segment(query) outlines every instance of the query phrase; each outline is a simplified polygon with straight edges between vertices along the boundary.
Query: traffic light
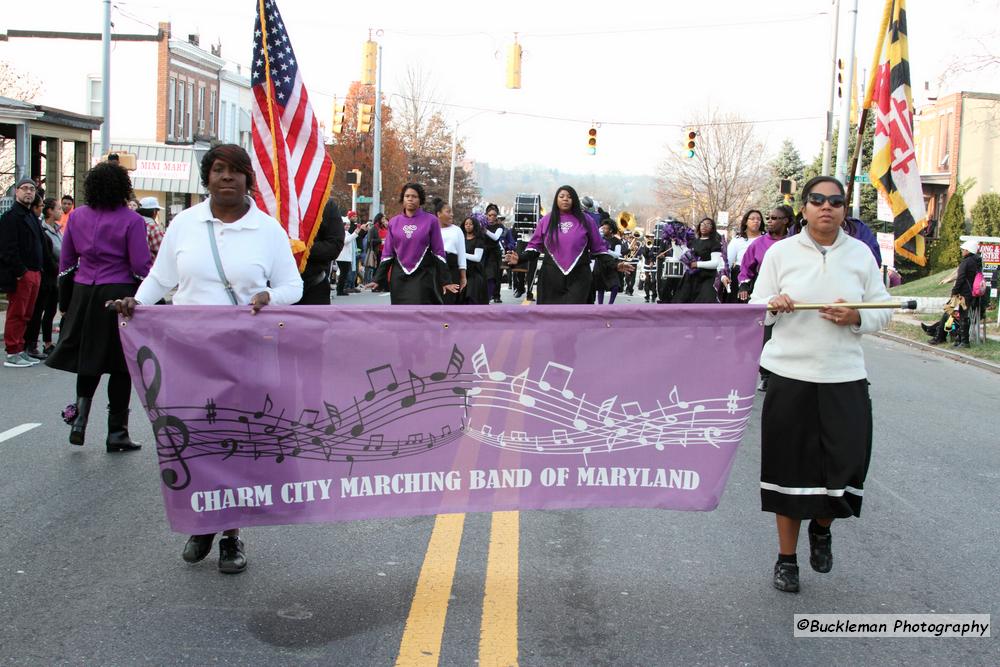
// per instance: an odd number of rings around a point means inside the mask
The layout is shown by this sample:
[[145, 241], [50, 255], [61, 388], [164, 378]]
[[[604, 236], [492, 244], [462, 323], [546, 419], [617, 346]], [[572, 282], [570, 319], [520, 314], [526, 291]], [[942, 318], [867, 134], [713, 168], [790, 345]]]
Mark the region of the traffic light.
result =
[[375, 85], [376, 81], [377, 55], [377, 43], [369, 39], [363, 46], [363, 57], [361, 83], [364, 85]]
[[697, 131], [691, 129], [686, 133], [685, 142], [686, 157], [692, 158], [695, 156]]
[[508, 47], [506, 81], [506, 87], [510, 89], [521, 89], [521, 64], [522, 48], [516, 39], [515, 33], [515, 42]]
[[367, 133], [371, 129], [372, 121], [373, 105], [364, 103], [360, 103], [358, 106], [358, 110], [357, 129], [358, 133]]
[[596, 127], [591, 127], [588, 131], [587, 150], [588, 154], [592, 155], [596, 155], [597, 141], [597, 131]]
[[341, 102], [339, 103], [335, 101], [333, 108], [333, 115], [332, 132], [335, 134], [342, 134], [345, 112], [345, 103]]
[[839, 58], [837, 60], [837, 97], [839, 98], [843, 97], [844, 69], [844, 63], [843, 59]]

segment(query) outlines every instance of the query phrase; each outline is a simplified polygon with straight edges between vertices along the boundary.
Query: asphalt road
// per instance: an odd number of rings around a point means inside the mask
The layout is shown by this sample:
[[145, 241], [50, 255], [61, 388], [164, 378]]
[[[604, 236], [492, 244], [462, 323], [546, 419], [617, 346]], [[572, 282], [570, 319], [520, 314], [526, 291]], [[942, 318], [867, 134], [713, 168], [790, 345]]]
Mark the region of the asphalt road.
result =
[[[793, 638], [793, 613], [963, 613], [1000, 614], [998, 481], [1000, 477], [1000, 376], [872, 338], [865, 344], [876, 414], [875, 444], [862, 518], [834, 523], [834, 571], [822, 576], [809, 570], [804, 535], [800, 547], [802, 593], [778, 593], [769, 582], [777, 548], [772, 516], [759, 511], [759, 402], [719, 508], [709, 514], [642, 510], [603, 510], [459, 515], [314, 526], [285, 526], [244, 531], [251, 565], [241, 576], [221, 576], [212, 557], [192, 567], [179, 558], [185, 537], [167, 530], [150, 428], [140, 415], [133, 417], [133, 435], [147, 446], [139, 453], [110, 456], [101, 448], [104, 387], [100, 388], [86, 447], [70, 447], [58, 411], [73, 398], [74, 376], [44, 368], [0, 369], [0, 526], [0, 661], [16, 665], [241, 664], [293, 665], [506, 664], [516, 660], [520, 665], [931, 664], [1000, 664], [995, 627], [992, 639]], [[347, 303], [382, 303], [386, 296], [348, 296]], [[26, 424], [39, 425], [14, 436], [11, 430]]]

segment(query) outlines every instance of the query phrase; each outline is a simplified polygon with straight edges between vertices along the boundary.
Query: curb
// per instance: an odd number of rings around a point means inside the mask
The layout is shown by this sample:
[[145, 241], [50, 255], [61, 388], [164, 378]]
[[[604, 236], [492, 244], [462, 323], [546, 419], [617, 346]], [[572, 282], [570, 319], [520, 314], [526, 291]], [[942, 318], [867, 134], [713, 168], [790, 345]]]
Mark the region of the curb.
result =
[[1000, 365], [957, 352], [933, 346], [889, 333], [880, 331], [872, 335], [939, 356], [962, 362], [1000, 375]]

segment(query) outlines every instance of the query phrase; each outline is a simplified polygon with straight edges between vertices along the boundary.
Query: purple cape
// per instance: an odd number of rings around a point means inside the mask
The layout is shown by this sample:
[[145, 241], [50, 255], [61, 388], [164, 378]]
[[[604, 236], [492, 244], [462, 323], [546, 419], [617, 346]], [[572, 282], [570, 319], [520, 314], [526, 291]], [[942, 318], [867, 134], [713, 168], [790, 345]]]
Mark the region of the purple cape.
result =
[[393, 217], [388, 224], [388, 230], [383, 245], [381, 261], [390, 261], [395, 257], [407, 275], [411, 274], [417, 269], [428, 249], [442, 262], [446, 262], [439, 220], [433, 215], [419, 209], [412, 218], [402, 214]]
[[538, 223], [531, 239], [526, 248], [549, 254], [562, 272], [567, 275], [571, 272], [585, 252], [589, 249], [591, 253], [600, 254], [607, 252], [607, 246], [592, 218], [585, 214], [583, 222], [569, 214], [560, 214], [559, 230], [555, 233], [554, 238], [550, 240], [547, 233], [552, 214], [545, 215]]

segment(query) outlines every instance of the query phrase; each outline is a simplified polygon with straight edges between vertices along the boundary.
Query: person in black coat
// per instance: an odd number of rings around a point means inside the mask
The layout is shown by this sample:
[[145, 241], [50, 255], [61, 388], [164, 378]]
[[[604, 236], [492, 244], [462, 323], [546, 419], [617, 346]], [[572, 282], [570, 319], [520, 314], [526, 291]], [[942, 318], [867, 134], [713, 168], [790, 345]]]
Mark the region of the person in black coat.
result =
[[979, 247], [977, 241], [965, 241], [961, 246], [962, 257], [957, 272], [955, 283], [952, 290], [952, 296], [960, 296], [964, 298], [964, 307], [959, 301], [958, 340], [953, 346], [957, 347], [968, 348], [970, 335], [970, 315], [976, 304], [972, 289], [976, 275], [982, 271], [982, 258], [978, 253]]
[[303, 295], [296, 305], [330, 305], [329, 269], [331, 262], [335, 261], [343, 248], [345, 236], [341, 214], [338, 205], [331, 199], [325, 204], [320, 225], [311, 248], [302, 274], [303, 286]]
[[35, 182], [29, 178], [23, 178], [16, 182], [13, 205], [0, 219], [0, 291], [8, 292], [8, 305], [5, 317], [4, 336], [6, 355], [4, 365], [10, 367], [26, 367], [36, 365], [39, 361], [28, 356], [24, 346], [24, 333], [33, 313], [36, 299], [40, 287], [43, 258], [43, 235], [37, 215], [31, 210], [37, 196]]

